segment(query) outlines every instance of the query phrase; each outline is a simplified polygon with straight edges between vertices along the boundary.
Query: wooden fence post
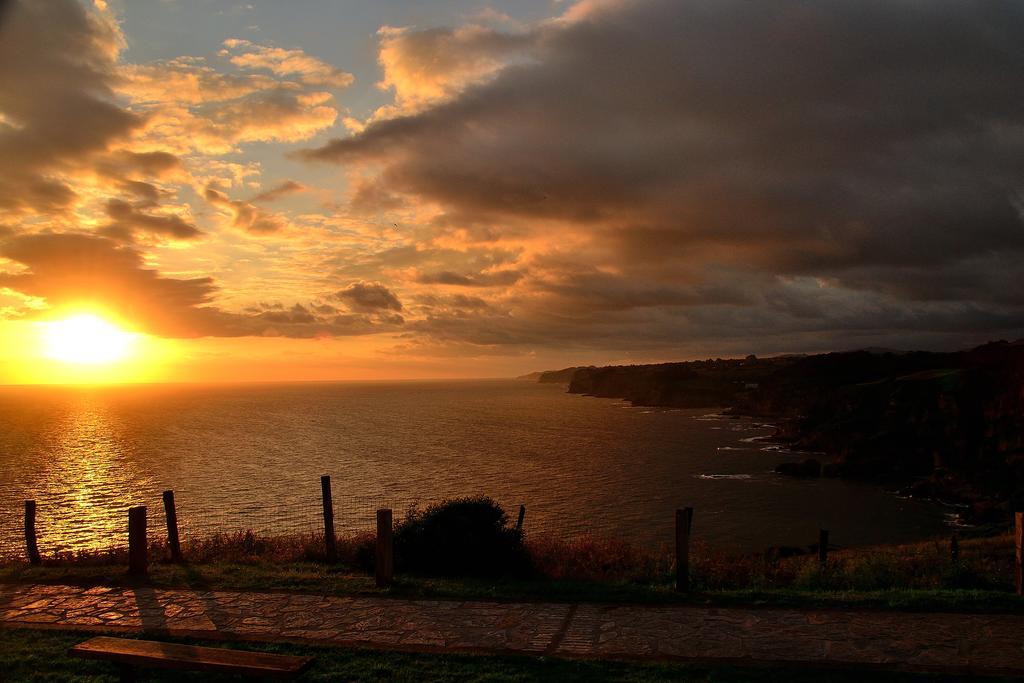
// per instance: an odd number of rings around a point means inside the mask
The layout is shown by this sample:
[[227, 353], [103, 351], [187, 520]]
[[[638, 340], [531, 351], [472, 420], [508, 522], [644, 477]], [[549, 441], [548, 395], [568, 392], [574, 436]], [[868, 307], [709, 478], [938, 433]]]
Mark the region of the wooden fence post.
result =
[[676, 590], [682, 592], [688, 592], [690, 587], [689, 576], [689, 550], [690, 534], [692, 526], [693, 508], [688, 507], [683, 509], [677, 509], [675, 521], [676, 567]]
[[181, 551], [175, 500], [173, 490], [167, 490], [162, 493], [165, 513], [169, 547], [171, 556], [171, 561], [175, 563], [182, 563], [183, 559]]
[[1024, 512], [1019, 511], [1014, 514], [1015, 520], [1015, 540], [1016, 562], [1015, 568], [1016, 582], [1016, 591], [1017, 595], [1024, 595]]
[[335, 533], [332, 490], [331, 487], [331, 479], [329, 475], [322, 475], [321, 480], [323, 513], [325, 546], [327, 561], [331, 563], [337, 562], [337, 541]]
[[129, 572], [138, 575], [145, 575], [148, 570], [147, 511], [145, 505], [129, 508]]
[[828, 529], [819, 529], [818, 553], [819, 559], [819, 563], [823, 566], [827, 565], [828, 557], [829, 533]]
[[31, 565], [41, 565], [41, 559], [38, 548], [36, 528], [36, 500], [26, 500], [24, 504], [25, 510], [24, 521], [26, 548], [29, 561]]
[[387, 587], [392, 584], [394, 571], [393, 542], [393, 518], [391, 509], [378, 509], [376, 513], [377, 529], [376, 562], [376, 572], [375, 578], [377, 587]]
[[518, 516], [515, 528], [517, 533], [521, 534], [523, 526], [525, 514], [526, 510], [525, 505], [520, 505], [519, 509]]

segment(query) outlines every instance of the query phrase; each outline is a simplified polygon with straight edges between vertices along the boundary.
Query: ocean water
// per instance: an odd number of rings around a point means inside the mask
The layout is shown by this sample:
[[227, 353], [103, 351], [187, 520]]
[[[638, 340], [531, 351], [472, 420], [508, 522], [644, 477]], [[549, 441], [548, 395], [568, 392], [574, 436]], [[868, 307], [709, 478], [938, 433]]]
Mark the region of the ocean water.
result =
[[371, 527], [377, 507], [392, 507], [399, 518], [411, 504], [424, 505], [451, 496], [486, 494], [503, 504], [513, 517], [520, 504], [526, 505], [525, 531], [570, 536], [588, 532], [623, 537], [648, 546], [671, 542], [675, 508], [694, 506], [694, 537], [727, 549], [760, 549], [770, 545], [805, 545], [815, 542], [818, 528], [830, 528], [833, 543], [847, 545], [914, 540], [944, 533], [945, 510], [926, 502], [901, 499], [874, 485], [834, 480], [797, 480], [775, 475], [771, 469], [781, 460], [803, 458], [761, 441], [772, 427], [747, 419], [727, 419], [707, 410], [669, 410], [633, 407], [623, 402], [566, 394], [564, 387], [511, 381], [328, 383], [195, 386], [174, 385], [94, 388], [0, 387], [0, 554], [22, 553], [23, 500], [38, 500], [40, 545], [44, 553], [126, 544], [127, 508], [138, 503], [149, 505], [151, 534], [163, 533], [162, 490], [174, 489], [184, 534], [206, 534], [217, 530], [308, 531], [320, 526], [320, 474], [332, 475], [336, 526], [341, 533]]

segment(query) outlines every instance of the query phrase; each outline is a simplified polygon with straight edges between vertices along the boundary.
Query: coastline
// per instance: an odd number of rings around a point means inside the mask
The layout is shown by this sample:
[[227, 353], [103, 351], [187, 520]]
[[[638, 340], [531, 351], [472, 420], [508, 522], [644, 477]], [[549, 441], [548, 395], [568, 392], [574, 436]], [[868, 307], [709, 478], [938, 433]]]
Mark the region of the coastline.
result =
[[930, 501], [959, 510], [954, 524], [962, 528], [988, 527], [990, 534], [1000, 532], [1010, 520], [1010, 511], [1024, 504], [1024, 390], [1024, 344], [1000, 342], [965, 351], [945, 354], [918, 352], [907, 354], [854, 352], [802, 357], [723, 359], [644, 365], [573, 368], [539, 375], [539, 382], [560, 380], [570, 394], [624, 400], [637, 407], [686, 408], [716, 410], [723, 414], [770, 421], [774, 426], [773, 435], [759, 439], [807, 456], [800, 462], [779, 462], [775, 471], [786, 476], [838, 478], [877, 483], [903, 497]]

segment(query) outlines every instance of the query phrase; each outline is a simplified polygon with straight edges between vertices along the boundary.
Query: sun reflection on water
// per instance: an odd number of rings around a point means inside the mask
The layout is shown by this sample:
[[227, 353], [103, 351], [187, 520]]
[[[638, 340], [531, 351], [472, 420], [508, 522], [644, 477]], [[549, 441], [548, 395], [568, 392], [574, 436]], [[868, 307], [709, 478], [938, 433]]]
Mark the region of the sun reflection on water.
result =
[[126, 544], [127, 522], [127, 506], [146, 503], [145, 494], [154, 490], [154, 481], [139, 469], [131, 457], [132, 445], [123, 426], [105, 402], [88, 393], [82, 393], [79, 400], [60, 419], [52, 431], [53, 440], [48, 449], [49, 456], [37, 482], [36, 495], [41, 501], [39, 533], [49, 548], [56, 550], [91, 550], [109, 546], [110, 538], [123, 538]]

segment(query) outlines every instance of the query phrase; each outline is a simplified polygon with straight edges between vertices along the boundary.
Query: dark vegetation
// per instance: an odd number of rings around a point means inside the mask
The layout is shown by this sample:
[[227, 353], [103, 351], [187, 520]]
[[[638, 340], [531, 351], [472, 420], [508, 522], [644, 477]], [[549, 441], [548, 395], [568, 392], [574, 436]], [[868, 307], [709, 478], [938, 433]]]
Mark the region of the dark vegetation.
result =
[[411, 572], [433, 576], [490, 576], [509, 575], [524, 576], [529, 573], [529, 561], [522, 543], [521, 532], [509, 526], [508, 514], [496, 503], [485, 497], [455, 499], [432, 505], [422, 511], [412, 507], [395, 528], [394, 541], [396, 569], [401, 572]]
[[647, 365], [572, 369], [568, 392], [628, 400], [637, 405], [693, 408], [726, 407], [731, 413], [772, 419], [779, 425], [775, 438], [795, 449], [820, 453], [806, 463], [780, 466], [781, 472], [803, 476], [840, 476], [875, 479], [903, 487], [906, 493], [970, 506], [963, 514], [971, 524], [1002, 523], [1011, 510], [1024, 508], [1024, 341], [991, 343], [969, 350], [951, 353], [858, 351], [807, 356], [713, 360]]
[[[162, 637], [161, 640], [199, 645], [314, 657], [313, 668], [300, 680], [368, 682], [386, 681], [511, 683], [521, 681], [552, 681], [557, 683], [668, 681], [703, 683], [790, 681], [794, 683], [816, 683], [820, 681], [855, 682], [864, 680], [865, 672], [861, 670], [826, 670], [802, 667], [747, 667], [574, 660], [540, 657], [494, 656], [460, 654], [438, 655], [278, 643], [215, 641]], [[0, 680], [81, 683], [112, 683], [119, 680], [116, 668], [108, 663], [70, 658], [66, 653], [70, 647], [95, 635], [90, 632], [54, 630], [5, 629], [0, 632]], [[959, 680], [955, 677], [871, 671], [871, 678], [878, 683], [943, 683]], [[203, 673], [152, 670], [146, 673], [144, 681], [229, 681], [237, 678]]]

